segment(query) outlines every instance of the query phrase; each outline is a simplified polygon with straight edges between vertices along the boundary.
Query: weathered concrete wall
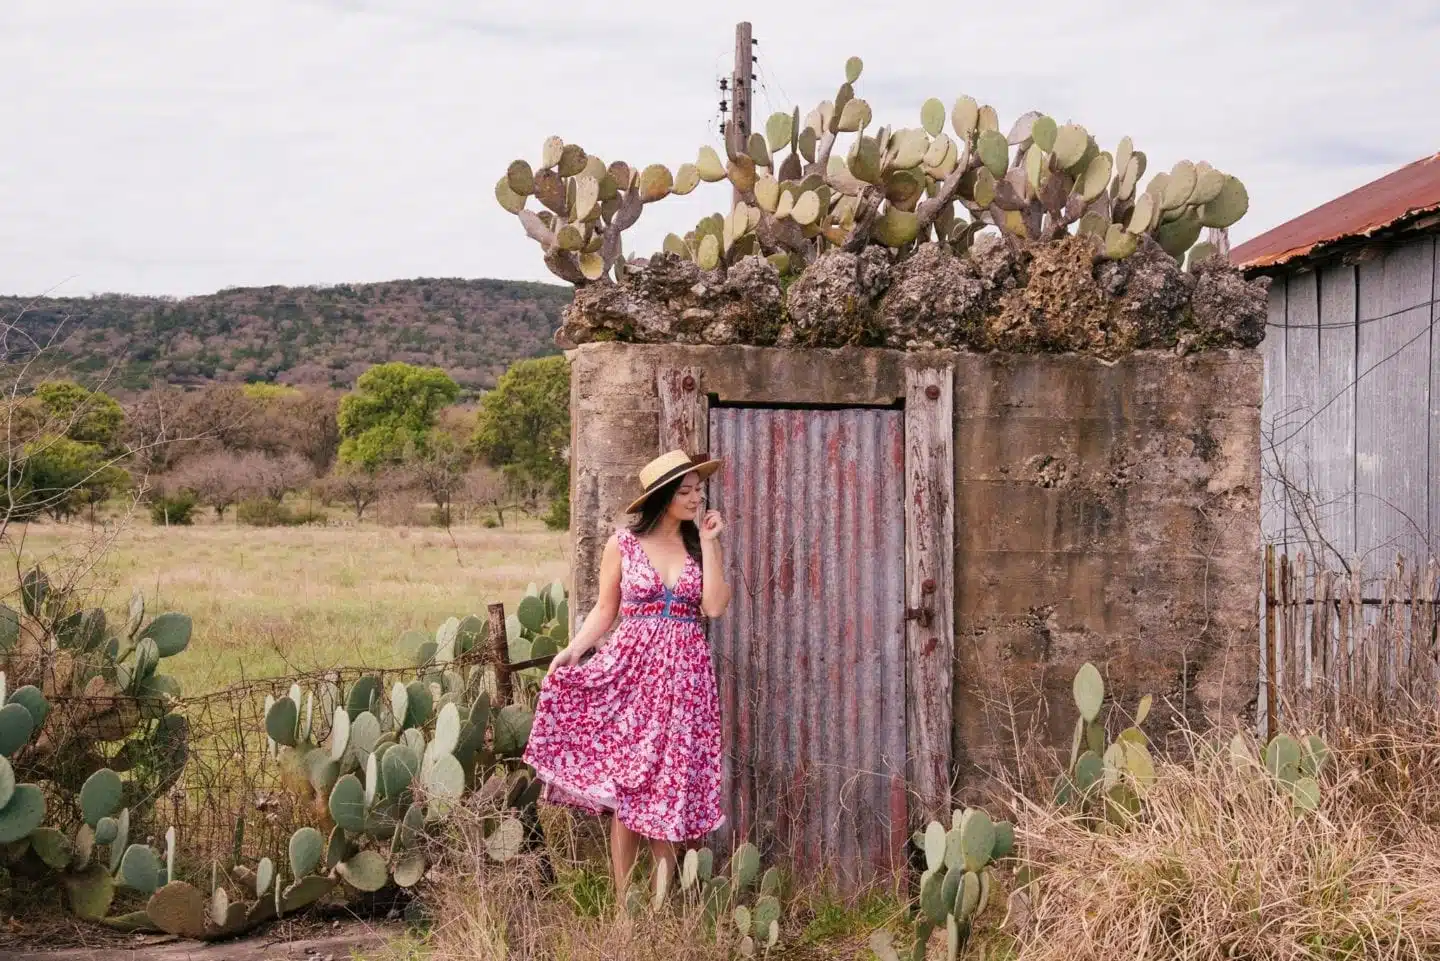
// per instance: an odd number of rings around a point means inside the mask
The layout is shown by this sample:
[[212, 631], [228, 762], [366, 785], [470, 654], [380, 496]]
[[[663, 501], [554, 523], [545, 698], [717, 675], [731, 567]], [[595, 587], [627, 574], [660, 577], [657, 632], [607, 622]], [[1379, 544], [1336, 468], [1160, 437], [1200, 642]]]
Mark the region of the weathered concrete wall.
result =
[[[596, 343], [572, 351], [572, 530], [577, 614], [589, 610], [600, 551], [636, 490], [635, 471], [658, 452], [657, 368], [696, 366], [704, 371], [704, 389], [722, 403], [869, 405], [894, 403], [904, 395], [906, 367], [949, 363], [955, 368], [956, 672], [954, 759], [961, 792], [982, 785], [984, 773], [1013, 754], [1010, 707], [1014, 703], [1024, 738], [1031, 725], [1051, 744], [1068, 746], [1074, 715], [1069, 693], [1072, 674], [1086, 659], [1096, 662], [1126, 706], [1148, 691], [1200, 722], [1249, 715], [1255, 696], [1259, 525], [1261, 361], [1252, 350], [1207, 350], [1185, 356], [1141, 350], [1111, 363], [1088, 356], [863, 349], [817, 350]], [[1154, 727], [1166, 722], [1158, 702]]]

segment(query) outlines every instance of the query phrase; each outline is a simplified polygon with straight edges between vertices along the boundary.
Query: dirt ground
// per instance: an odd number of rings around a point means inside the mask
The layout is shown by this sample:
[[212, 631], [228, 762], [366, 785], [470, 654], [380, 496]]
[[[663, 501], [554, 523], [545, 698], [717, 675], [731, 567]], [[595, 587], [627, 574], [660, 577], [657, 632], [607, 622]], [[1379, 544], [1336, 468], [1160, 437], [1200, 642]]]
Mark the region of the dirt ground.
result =
[[93, 937], [85, 939], [85, 946], [70, 946], [45, 949], [44, 944], [75, 943], [75, 931], [54, 940], [6, 938], [0, 945], [0, 958], [4, 961], [181, 961], [279, 961], [284, 958], [305, 961], [347, 961], [357, 954], [373, 952], [403, 934], [403, 926], [352, 921], [336, 921], [303, 925], [279, 924], [247, 938], [217, 943], [203, 943], [166, 936]]

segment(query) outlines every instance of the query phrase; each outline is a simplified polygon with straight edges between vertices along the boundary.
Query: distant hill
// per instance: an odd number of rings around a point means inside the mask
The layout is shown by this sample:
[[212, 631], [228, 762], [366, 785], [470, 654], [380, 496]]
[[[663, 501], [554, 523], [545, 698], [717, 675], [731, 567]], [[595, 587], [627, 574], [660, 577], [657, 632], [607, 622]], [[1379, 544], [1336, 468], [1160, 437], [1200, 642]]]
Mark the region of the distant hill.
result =
[[[417, 279], [321, 287], [236, 288], [184, 299], [121, 295], [32, 299], [0, 296], [0, 318], [11, 321], [24, 310], [19, 325], [32, 341], [56, 345], [45, 351], [44, 366], [62, 365], [80, 376], [98, 377], [114, 365], [108, 384], [112, 390], [136, 390], [163, 384], [192, 385], [216, 381], [257, 381], [349, 387], [372, 364], [396, 360], [445, 368], [465, 389], [488, 387], [515, 360], [557, 352], [552, 337], [572, 293], [569, 287], [499, 280]], [[26, 350], [15, 336], [6, 338], [7, 361], [19, 360]]]

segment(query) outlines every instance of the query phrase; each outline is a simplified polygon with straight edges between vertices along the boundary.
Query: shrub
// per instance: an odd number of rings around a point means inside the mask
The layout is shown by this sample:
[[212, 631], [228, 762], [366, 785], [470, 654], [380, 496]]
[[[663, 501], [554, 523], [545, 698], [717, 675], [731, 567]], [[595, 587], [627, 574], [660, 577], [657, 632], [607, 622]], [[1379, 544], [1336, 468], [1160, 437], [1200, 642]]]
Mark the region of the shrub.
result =
[[260, 527], [288, 526], [294, 523], [294, 515], [282, 502], [268, 498], [256, 498], [243, 501], [236, 506], [236, 516], [238, 521], [243, 524]]
[[150, 505], [151, 520], [157, 525], [168, 526], [180, 525], [187, 526], [193, 524], [193, 514], [198, 504], [197, 496], [187, 489], [172, 494], [158, 496]]

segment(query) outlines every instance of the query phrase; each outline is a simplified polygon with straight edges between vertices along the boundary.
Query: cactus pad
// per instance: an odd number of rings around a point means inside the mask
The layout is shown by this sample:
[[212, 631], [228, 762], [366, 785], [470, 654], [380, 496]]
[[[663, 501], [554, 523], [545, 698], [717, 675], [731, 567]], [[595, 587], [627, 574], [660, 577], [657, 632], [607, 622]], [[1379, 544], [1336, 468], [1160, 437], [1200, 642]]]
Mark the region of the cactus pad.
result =
[[995, 130], [986, 130], [981, 133], [977, 142], [977, 154], [986, 168], [997, 180], [1005, 176], [1009, 163], [1009, 145], [1006, 137]]
[[464, 770], [459, 761], [449, 753], [439, 755], [422, 773], [422, 784], [427, 800], [431, 802], [433, 811], [445, 810], [459, 801], [464, 792], [465, 782]]
[[327, 876], [311, 875], [298, 879], [283, 891], [281, 902], [283, 911], [288, 912], [298, 911], [318, 901], [335, 888], [336, 882]]
[[544, 603], [538, 596], [528, 595], [521, 599], [517, 608], [516, 615], [523, 629], [532, 633], [538, 632], [542, 629], [545, 619]]
[[519, 214], [526, 206], [526, 197], [514, 192], [509, 185], [506, 178], [502, 176], [495, 186], [494, 191], [495, 198], [501, 207], [511, 214]]
[[296, 877], [302, 877], [311, 873], [317, 867], [324, 853], [325, 839], [315, 828], [307, 826], [297, 830], [290, 839], [288, 846], [288, 854], [291, 873]]
[[255, 874], [255, 890], [257, 898], [262, 898], [268, 893], [275, 878], [274, 864], [269, 857], [262, 857], [258, 862]]
[[375, 700], [379, 696], [380, 686], [380, 680], [372, 675], [366, 675], [357, 679], [351, 688], [346, 701], [346, 709], [352, 720], [357, 718], [363, 713], [372, 711]]
[[158, 886], [161, 867], [158, 857], [154, 850], [145, 845], [134, 844], [128, 847], [121, 858], [119, 870], [119, 878], [126, 886], [143, 894], [152, 894]]
[[37, 731], [42, 728], [50, 711], [50, 704], [38, 687], [27, 685], [17, 689], [3, 700], [7, 703], [13, 703], [22, 705], [30, 712], [33, 722], [33, 730]]
[[87, 824], [93, 827], [98, 825], [102, 819], [110, 818], [119, 808], [123, 799], [123, 783], [119, 775], [107, 768], [95, 772], [86, 780], [81, 789], [79, 799], [82, 813]]
[[100, 920], [108, 913], [115, 894], [115, 882], [111, 875], [98, 864], [77, 873], [68, 875], [63, 879], [72, 911], [79, 917], [86, 920]]
[[495, 717], [494, 728], [494, 746], [497, 753], [503, 756], [514, 757], [521, 755], [527, 742], [533, 722], [533, 714], [523, 706], [511, 704], [501, 708]]
[[389, 874], [384, 858], [376, 852], [367, 850], [358, 853], [348, 860], [340, 863], [337, 868], [340, 877], [348, 884], [357, 890], [368, 893], [377, 891], [383, 888], [389, 880]]
[[994, 824], [995, 831], [993, 848], [991, 854], [991, 860], [996, 860], [1008, 857], [1013, 853], [1015, 840], [1013, 825], [1008, 821], [999, 821]]
[[156, 617], [139, 635], [140, 640], [150, 639], [155, 642], [160, 657], [165, 658], [177, 655], [187, 649], [192, 633], [192, 618], [187, 614], [176, 612], [165, 612]]
[[924, 102], [921, 109], [921, 121], [923, 129], [932, 137], [939, 136], [944, 128], [946, 112], [943, 104], [939, 99], [931, 98]]
[[733, 866], [732, 873], [735, 887], [737, 891], [743, 891], [752, 885], [757, 879], [760, 873], [761, 861], [759, 849], [752, 843], [746, 842], [736, 849], [733, 856]]
[[397, 798], [409, 790], [414, 779], [419, 770], [419, 756], [407, 745], [396, 745], [393, 749], [386, 751], [380, 765], [380, 795], [387, 798]]
[[669, 195], [674, 183], [672, 174], [665, 165], [655, 164], [647, 167], [642, 171], [639, 181], [639, 190], [642, 201], [648, 203], [660, 200]]
[[1248, 211], [1248, 194], [1242, 182], [1233, 177], [1225, 177], [1224, 182], [1214, 199], [1204, 204], [1201, 210], [1201, 223], [1206, 227], [1223, 229], [1233, 225]]
[[34, 717], [23, 704], [9, 703], [0, 708], [0, 756], [10, 757], [28, 742], [34, 730]]
[[964, 864], [967, 871], [978, 872], [988, 863], [993, 853], [996, 837], [995, 828], [987, 813], [980, 809], [973, 809], [962, 821], [960, 828]]
[[845, 72], [846, 82], [850, 84], [857, 82], [863, 70], [863, 62], [861, 58], [857, 56], [853, 56], [848, 58], [845, 64]]
[[278, 744], [293, 747], [297, 744], [298, 706], [286, 695], [278, 699], [267, 710], [265, 720], [267, 735]]
[[486, 840], [486, 853], [494, 861], [504, 863], [518, 856], [523, 846], [524, 838], [524, 827], [518, 819], [512, 817], [503, 819]]
[[889, 206], [875, 222], [872, 235], [886, 247], [899, 248], [916, 239], [919, 224], [917, 214]]
[[427, 865], [424, 855], [419, 852], [410, 852], [404, 856], [396, 863], [393, 874], [397, 886], [403, 889], [413, 887], [423, 878]]
[[38, 786], [31, 784], [18, 784], [13, 790], [10, 800], [0, 812], [0, 844], [9, 844], [27, 837], [43, 823], [46, 811], [46, 804], [43, 792]]
[[1265, 748], [1263, 759], [1265, 768], [1273, 777], [1282, 782], [1293, 783], [1297, 780], [1302, 753], [1301, 745], [1292, 737], [1285, 734], [1279, 734]]
[[339, 779], [330, 793], [328, 804], [330, 814], [336, 825], [345, 830], [358, 833], [364, 831], [366, 824], [365, 788], [354, 774], [348, 774]]
[[146, 913], [158, 928], [164, 932], [179, 937], [198, 939], [205, 936], [205, 924], [208, 906], [202, 894], [190, 884], [182, 881], [172, 881], [154, 893], [147, 903]]
[[1104, 699], [1104, 683], [1097, 669], [1087, 661], [1078, 671], [1073, 681], [1072, 687], [1075, 703], [1083, 718], [1088, 722], [1093, 722], [1098, 718]]
[[38, 828], [29, 835], [30, 847], [47, 866], [56, 871], [64, 870], [69, 864], [74, 851], [71, 841], [63, 832], [53, 828]]
[[16, 788], [16, 781], [13, 768], [7, 758], [0, 756], [0, 810], [4, 809], [10, 801]]

